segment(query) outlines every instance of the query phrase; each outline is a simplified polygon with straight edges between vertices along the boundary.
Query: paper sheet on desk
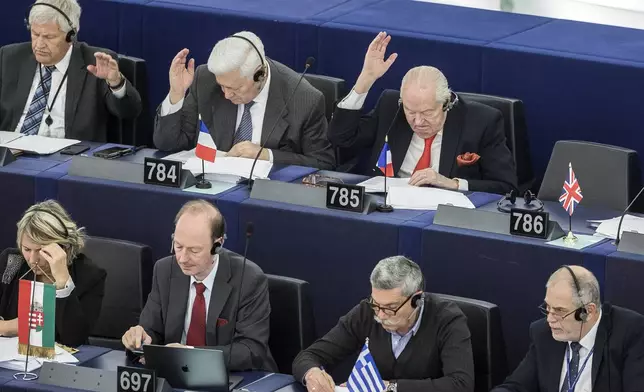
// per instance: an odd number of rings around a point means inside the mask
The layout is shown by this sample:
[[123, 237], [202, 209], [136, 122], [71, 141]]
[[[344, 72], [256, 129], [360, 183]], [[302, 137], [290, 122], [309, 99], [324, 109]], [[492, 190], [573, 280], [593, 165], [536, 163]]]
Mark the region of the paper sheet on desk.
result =
[[[384, 192], [384, 176], [376, 176], [378, 177], [373, 177], [358, 184], [357, 185], [365, 187], [365, 192], [373, 193], [378, 192]], [[387, 178], [387, 189], [394, 187], [414, 187], [411, 185], [409, 185], [409, 178], [395, 178]]]
[[[10, 338], [0, 338], [0, 367], [13, 370], [24, 370], [25, 356], [18, 353], [18, 337], [14, 337]], [[78, 359], [57, 345], [54, 350], [56, 354], [53, 360], [30, 357], [27, 371], [31, 371], [40, 368], [43, 362], [48, 361], [71, 364], [78, 363]]]
[[[217, 156], [214, 163], [205, 160], [205, 173], [210, 174], [216, 174], [234, 176], [242, 178], [248, 178], [253, 164], [253, 159], [237, 157], [223, 157]], [[268, 161], [258, 160], [253, 173], [253, 179], [267, 179], [272, 167], [272, 163]], [[202, 160], [195, 157], [187, 160], [183, 167], [196, 175], [201, 174], [202, 170]]]
[[0, 144], [7, 143], [8, 143], [23, 136], [20, 132], [16, 132], [0, 131]]
[[63, 139], [47, 137], [35, 135], [29, 135], [18, 138], [7, 143], [0, 144], [0, 147], [7, 147], [11, 149], [24, 151], [44, 155], [53, 154], [69, 146], [80, 143], [80, 140], [68, 139]]
[[475, 208], [471, 201], [462, 193], [458, 192], [428, 187], [417, 187], [390, 187], [388, 195], [388, 203], [394, 207], [400, 209], [423, 210], [436, 210], [439, 204], [451, 205], [459, 207], [470, 208]]
[[[162, 159], [177, 161], [181, 162], [185, 164], [190, 158], [196, 158], [196, 154], [195, 152], [196, 149], [182, 151], [172, 154], [168, 155]], [[218, 150], [216, 156], [217, 159], [227, 156], [227, 152]]]
[[[611, 219], [600, 221], [594, 221], [590, 223], [595, 223], [600, 222], [596, 229], [596, 235], [599, 236], [614, 239], [616, 238], [620, 218], [619, 216]], [[620, 231], [620, 239], [622, 233], [625, 231], [632, 231], [644, 234], [644, 218], [628, 214], [624, 218]]]

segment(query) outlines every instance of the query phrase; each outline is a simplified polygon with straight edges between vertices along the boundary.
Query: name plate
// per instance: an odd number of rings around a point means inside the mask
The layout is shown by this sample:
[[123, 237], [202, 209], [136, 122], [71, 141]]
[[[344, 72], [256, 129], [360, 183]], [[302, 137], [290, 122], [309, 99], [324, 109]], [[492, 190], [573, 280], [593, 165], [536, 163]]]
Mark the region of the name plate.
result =
[[156, 375], [154, 371], [148, 369], [132, 367], [119, 366], [117, 369], [117, 392], [156, 392]]
[[182, 163], [177, 161], [168, 160], [146, 157], [144, 161], [144, 176], [143, 183], [148, 184], [159, 185], [178, 188], [181, 187], [181, 181]]
[[541, 212], [512, 208], [510, 214], [510, 234], [520, 236], [545, 239], [548, 237], [549, 213], [541, 211]]
[[356, 212], [362, 212], [363, 210], [365, 194], [365, 188], [362, 186], [328, 182], [326, 186], [326, 204], [327, 208]]

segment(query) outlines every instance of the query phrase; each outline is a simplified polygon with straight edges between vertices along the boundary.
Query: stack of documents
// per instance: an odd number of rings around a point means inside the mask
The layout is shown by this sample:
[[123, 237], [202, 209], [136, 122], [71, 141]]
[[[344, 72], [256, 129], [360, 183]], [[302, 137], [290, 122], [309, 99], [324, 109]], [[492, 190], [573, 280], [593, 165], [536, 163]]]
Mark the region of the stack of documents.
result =
[[[248, 178], [250, 174], [254, 159], [235, 157], [228, 157], [224, 156], [220, 157], [218, 152], [215, 162], [203, 161], [204, 165], [204, 170], [206, 174], [215, 174], [215, 180], [226, 182], [238, 182], [243, 178]], [[253, 173], [253, 179], [267, 179], [272, 168], [272, 163], [268, 161], [258, 160]], [[198, 175], [202, 173], [202, 160], [196, 157], [188, 158], [182, 168], [191, 171], [194, 175]], [[206, 178], [212, 178], [210, 175]]]
[[[1, 337], [0, 340], [0, 367], [7, 369], [19, 371], [24, 371], [25, 367], [25, 356], [18, 353], [18, 337], [8, 338]], [[40, 368], [44, 361], [73, 364], [79, 361], [72, 355], [57, 345], [56, 344], [55, 351], [56, 354], [53, 360], [37, 358], [30, 356], [27, 368], [27, 371], [32, 371]]]
[[12, 150], [26, 151], [27, 152], [43, 155], [53, 154], [69, 146], [80, 143], [80, 140], [54, 138], [35, 135], [22, 136], [20, 133], [18, 137], [13, 139], [7, 135], [2, 135], [2, 141], [0, 147], [6, 147]]
[[[596, 227], [595, 235], [607, 238], [616, 239], [620, 216], [606, 220], [594, 220], [588, 221], [592, 227]], [[644, 234], [644, 218], [643, 218], [628, 214], [624, 218], [619, 235], [621, 236], [624, 231], [630, 231]]]
[[[365, 192], [370, 193], [376, 193], [380, 192], [384, 193], [384, 187], [385, 177], [381, 176], [377, 176], [364, 181], [356, 185], [365, 187]], [[409, 185], [409, 178], [387, 178], [387, 191], [392, 187], [408, 187], [410, 188], [415, 186]]]
[[440, 204], [473, 209], [476, 207], [472, 203], [464, 194], [459, 192], [427, 187], [399, 187], [393, 186], [389, 188], [388, 199], [388, 203], [392, 206], [397, 209], [428, 210], [436, 210]]

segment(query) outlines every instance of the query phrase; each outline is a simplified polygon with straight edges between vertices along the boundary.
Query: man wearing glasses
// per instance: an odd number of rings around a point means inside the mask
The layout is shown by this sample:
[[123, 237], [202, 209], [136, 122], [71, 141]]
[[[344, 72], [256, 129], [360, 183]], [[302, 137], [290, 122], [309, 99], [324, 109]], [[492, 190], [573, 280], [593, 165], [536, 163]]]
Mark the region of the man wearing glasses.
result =
[[492, 392], [572, 392], [601, 391], [620, 392], [644, 390], [644, 317], [632, 311], [605, 303], [601, 305], [599, 283], [591, 272], [580, 266], [563, 266], [551, 275], [546, 285], [545, 303], [540, 307], [546, 318], [535, 322], [530, 326], [531, 345], [526, 356], [515, 371]]
[[331, 368], [357, 353], [368, 338], [370, 352], [384, 381], [388, 391], [406, 392], [411, 391], [472, 392], [474, 388], [474, 372], [473, 357], [466, 317], [455, 304], [424, 292], [424, 278], [418, 265], [403, 256], [393, 256], [380, 261], [373, 270], [370, 279], [372, 288], [370, 299], [364, 300], [339, 320], [338, 324], [324, 336], [298, 355], [293, 364], [293, 376], [305, 384], [309, 392], [334, 392], [335, 381], [323, 368]]

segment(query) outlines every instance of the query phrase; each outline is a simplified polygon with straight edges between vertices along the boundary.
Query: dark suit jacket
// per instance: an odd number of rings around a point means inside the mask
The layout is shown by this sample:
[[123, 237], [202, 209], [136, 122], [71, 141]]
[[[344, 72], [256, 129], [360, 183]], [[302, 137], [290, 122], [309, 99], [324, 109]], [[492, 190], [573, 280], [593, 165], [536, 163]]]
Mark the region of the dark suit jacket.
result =
[[[105, 81], [97, 78], [87, 71], [87, 66], [97, 64], [93, 53], [106, 52], [117, 60], [117, 55], [111, 51], [89, 46], [85, 43], [76, 42], [72, 51], [68, 72], [65, 108], [65, 138], [99, 142], [106, 142], [109, 115], [125, 119], [132, 119], [138, 116], [142, 108], [140, 95], [130, 82], [126, 80], [126, 95], [120, 99], [116, 98]], [[0, 130], [14, 131], [18, 124], [24, 110], [37, 68], [37, 62], [33, 54], [30, 42], [8, 45], [0, 48]]]
[[425, 392], [472, 392], [474, 388], [474, 367], [470, 336], [466, 318], [457, 305], [427, 293], [420, 327], [397, 359], [393, 355], [390, 333], [384, 330], [374, 319], [374, 313], [365, 301], [361, 303], [340, 319], [337, 325], [323, 337], [301, 352], [293, 362], [293, 374], [296, 380], [303, 380], [305, 374], [311, 367], [322, 366], [331, 368], [361, 349], [365, 342], [365, 338], [369, 337], [369, 349], [384, 380], [398, 381], [398, 392], [420, 391]]
[[[100, 314], [104, 292], [106, 273], [103, 269], [97, 266], [88, 258], [80, 253], [69, 267], [70, 276], [76, 287], [67, 298], [56, 298], [56, 341], [67, 346], [78, 346], [86, 343]], [[18, 249], [6, 249], [0, 255], [0, 314], [6, 321], [16, 318], [18, 314], [18, 302], [19, 278], [28, 271], [29, 267]], [[29, 280], [33, 279], [33, 273], [29, 272], [23, 279]]]
[[[506, 145], [502, 113], [496, 109], [471, 101], [460, 100], [448, 113], [444, 127], [439, 166], [439, 173], [450, 178], [462, 178], [469, 182], [469, 190], [503, 194], [516, 187], [517, 181], [514, 162], [511, 154]], [[369, 114], [362, 116], [360, 110], [349, 110], [337, 108], [329, 127], [329, 139], [333, 145], [341, 148], [346, 155], [358, 155], [367, 148], [366, 157], [356, 169], [359, 173], [373, 176], [383, 174], [375, 166], [382, 149], [387, 131], [398, 109], [399, 92], [394, 90], [385, 90], [380, 97], [376, 106]], [[413, 134], [401, 107], [398, 115], [388, 137], [392, 158], [394, 173], [398, 173], [405, 157]], [[457, 156], [467, 152], [476, 153], [482, 157], [475, 165], [459, 167], [457, 163]]]
[[[258, 369], [270, 371], [278, 371], [268, 346], [270, 309], [267, 277], [257, 265], [247, 260], [240, 303], [235, 331], [233, 331], [234, 313], [237, 308], [238, 295], [240, 295], [240, 276], [244, 257], [223, 248], [219, 254], [219, 264], [208, 309], [206, 342], [208, 347], [219, 349], [228, 357], [232, 346], [231, 370], [240, 370]], [[158, 261], [154, 268], [152, 289], [140, 318], [140, 324], [151, 337], [153, 344], [181, 343], [190, 288], [190, 277], [183, 273], [172, 255]]]
[[[300, 75], [289, 68], [275, 61], [269, 60], [271, 79], [263, 125], [261, 141], [268, 148], [272, 150], [275, 163], [313, 167], [323, 169], [332, 169], [335, 163], [334, 153], [327, 138], [327, 121], [325, 115], [325, 103], [322, 93], [313, 87], [303, 78], [294, 96], [280, 117], [280, 113], [296, 86]], [[155, 123], [154, 138], [155, 147], [163, 151], [175, 151], [193, 149], [196, 145], [198, 134], [198, 115], [200, 114], [218, 148], [224, 151], [229, 151], [233, 144], [238, 106], [227, 100], [215, 77], [204, 64], [197, 68], [192, 86], [179, 112], [163, 117], [157, 112]], [[271, 127], [278, 121], [271, 137], [267, 140]]]
[[[644, 391], [644, 316], [629, 310], [608, 304], [603, 304], [603, 311], [595, 342], [592, 360], [592, 390], [600, 392], [627, 392]], [[495, 388], [492, 392], [559, 392], [559, 385], [567, 343], [555, 341], [552, 337], [550, 329], [546, 321], [542, 319], [533, 323], [530, 328], [531, 344], [527, 355], [512, 374], [507, 378], [503, 384]]]

